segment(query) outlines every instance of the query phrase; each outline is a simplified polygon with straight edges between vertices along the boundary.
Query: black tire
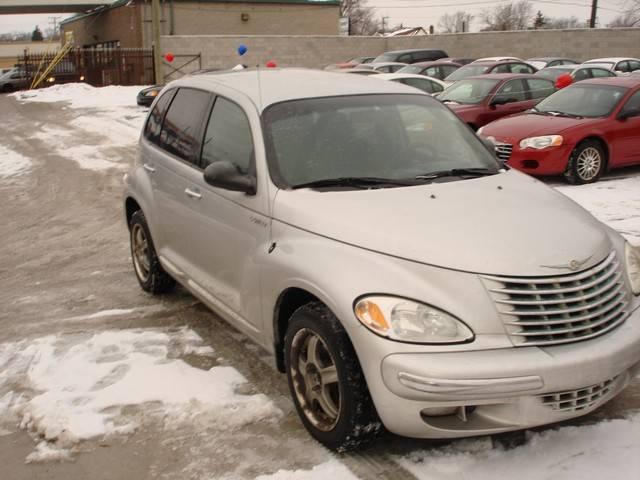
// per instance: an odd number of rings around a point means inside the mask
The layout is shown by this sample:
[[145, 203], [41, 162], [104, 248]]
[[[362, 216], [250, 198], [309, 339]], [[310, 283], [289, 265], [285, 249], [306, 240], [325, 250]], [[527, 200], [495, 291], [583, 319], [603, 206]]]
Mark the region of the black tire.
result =
[[[129, 226], [130, 234], [130, 244], [132, 260], [134, 271], [142, 289], [145, 291], [155, 295], [170, 292], [175, 286], [175, 281], [162, 267], [157, 256], [148, 226], [143, 211], [139, 210], [132, 215]], [[133, 236], [142, 235], [146, 241], [146, 250], [137, 252], [135, 250], [134, 243], [139, 243]], [[142, 257], [146, 258], [146, 264], [142, 265]]]
[[607, 161], [605, 151], [601, 143], [595, 140], [584, 140], [577, 145], [571, 153], [567, 167], [564, 176], [567, 182], [571, 184], [584, 184], [596, 182], [601, 177], [605, 170]]
[[[383, 428], [374, 406], [362, 371], [354, 349], [344, 329], [333, 313], [322, 302], [313, 302], [299, 308], [292, 314], [285, 337], [285, 363], [290, 392], [299, 415], [307, 431], [318, 441], [331, 450], [342, 452], [358, 449], [370, 444], [380, 433]], [[304, 400], [307, 410], [303, 406], [299, 397], [301, 388], [306, 391], [309, 384], [299, 372], [300, 368], [292, 368], [292, 365], [300, 365], [300, 338], [306, 336], [312, 337], [316, 335], [322, 343], [316, 343], [323, 349], [324, 357], [333, 362], [337, 376], [337, 382], [334, 388], [338, 396], [338, 412], [334, 420], [325, 422], [323, 429], [313, 424], [318, 422], [318, 417], [308, 411], [314, 409]], [[317, 391], [324, 388], [318, 379]], [[323, 375], [315, 375], [320, 380]], [[307, 349], [307, 362], [309, 362]]]
[[13, 86], [10, 84], [5, 84], [0, 91], [3, 93], [10, 93], [14, 91], [15, 90]]

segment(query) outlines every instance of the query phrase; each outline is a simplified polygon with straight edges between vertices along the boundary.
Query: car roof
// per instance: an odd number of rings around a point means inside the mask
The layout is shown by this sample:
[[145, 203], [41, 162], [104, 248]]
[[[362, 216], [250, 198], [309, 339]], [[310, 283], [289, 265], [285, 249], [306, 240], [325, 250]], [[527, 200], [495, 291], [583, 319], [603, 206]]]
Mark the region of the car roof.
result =
[[627, 57], [608, 57], [604, 58], [591, 59], [582, 63], [590, 63], [609, 62], [618, 62], [626, 60], [638, 60], [637, 58]]
[[521, 60], [508, 60], [498, 61], [488, 60], [484, 60], [482, 61], [475, 61], [461, 67], [462, 68], [474, 66], [492, 66], [502, 64], [507, 64], [514, 63], [525, 64], [527, 63]]
[[427, 48], [419, 48], [417, 49], [413, 49], [397, 50], [384, 52], [380, 55], [391, 54], [400, 54], [418, 52], [422, 52], [426, 51], [433, 52], [443, 52], [443, 50], [441, 49]]
[[411, 66], [426, 67], [442, 65], [446, 65], [461, 66], [460, 64], [451, 60], [433, 60], [435, 61], [431, 61], [417, 62], [409, 65]]
[[570, 60], [575, 61], [566, 57], [534, 57], [532, 58], [527, 59], [527, 61], [543, 61], [562, 60]]
[[381, 74], [376, 76], [375, 78], [388, 80], [406, 78], [412, 78], [423, 79], [429, 80], [442, 85], [445, 83], [438, 79], [428, 76], [416, 74], [402, 73], [387, 73]]
[[273, 104], [289, 100], [347, 95], [378, 94], [393, 94], [414, 93], [414, 88], [393, 82], [379, 82], [362, 76], [345, 73], [296, 68], [275, 68], [273, 69], [250, 69], [235, 71], [216, 72], [189, 77], [184, 77], [168, 84], [175, 87], [182, 86], [214, 90], [217, 85], [221, 85], [238, 93], [249, 99], [261, 110]]
[[368, 64], [367, 65], [375, 67], [388, 66], [398, 65], [401, 66], [406, 66], [409, 64], [398, 62], [372, 62]]
[[471, 76], [462, 80], [477, 79], [485, 79], [506, 80], [524, 78], [541, 79], [541, 77], [537, 75], [533, 74], [525, 74], [503, 73], [492, 73], [488, 74]]
[[579, 63], [578, 65], [574, 64], [570, 64], [568, 65], [557, 65], [544, 67], [544, 68], [540, 70], [563, 70], [565, 69], [570, 70], [574, 70], [578, 68], [578, 67], [583, 68], [593, 68], [595, 67], [580, 65]]
[[622, 77], [605, 77], [593, 79], [589, 79], [579, 82], [581, 85], [584, 84], [607, 85], [631, 88], [638, 86], [640, 86], [640, 78], [636, 77], [628, 76]]

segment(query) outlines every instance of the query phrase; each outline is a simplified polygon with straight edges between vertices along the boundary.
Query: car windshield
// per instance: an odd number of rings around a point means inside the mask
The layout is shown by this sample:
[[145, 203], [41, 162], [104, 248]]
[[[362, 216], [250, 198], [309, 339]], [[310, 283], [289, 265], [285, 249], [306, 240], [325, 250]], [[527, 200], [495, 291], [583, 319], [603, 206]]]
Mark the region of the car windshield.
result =
[[378, 180], [387, 186], [414, 185], [416, 181], [432, 179], [435, 172], [462, 170], [466, 172], [470, 169], [485, 173], [497, 173], [499, 166], [495, 158], [473, 133], [450, 110], [428, 96], [401, 94], [377, 94], [294, 100], [273, 105], [264, 112], [265, 135], [270, 171], [274, 182], [283, 189], [325, 180], [338, 179]]
[[458, 69], [449, 75], [445, 80], [449, 82], [458, 81], [468, 77], [483, 74], [490, 68], [486, 65], [468, 65]]
[[398, 70], [397, 69], [397, 73], [413, 74], [420, 74], [424, 67], [422, 67], [414, 65], [408, 65], [404, 67], [403, 67]]
[[399, 55], [390, 53], [385, 53], [387, 54], [382, 54], [375, 58], [372, 63], [385, 62], [395, 62], [398, 56]]
[[606, 85], [587, 84], [587, 85], [580, 83], [558, 91], [540, 102], [535, 108], [538, 112], [554, 114], [561, 114], [573, 116], [588, 117], [599, 117], [608, 116], [623, 97], [627, 89], [622, 87]]
[[467, 80], [462, 80], [452, 85], [439, 95], [438, 99], [444, 103], [452, 102], [462, 104], [478, 104], [482, 102], [497, 84], [499, 80], [491, 79], [469, 79]]
[[570, 73], [575, 69], [571, 68], [545, 68], [538, 71], [536, 75], [552, 80], [556, 80], [561, 74]]

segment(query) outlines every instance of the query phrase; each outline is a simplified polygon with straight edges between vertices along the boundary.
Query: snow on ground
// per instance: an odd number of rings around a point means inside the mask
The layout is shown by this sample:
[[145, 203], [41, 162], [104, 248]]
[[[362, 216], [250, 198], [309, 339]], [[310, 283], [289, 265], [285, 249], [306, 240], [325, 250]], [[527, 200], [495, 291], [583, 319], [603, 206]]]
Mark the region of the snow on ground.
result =
[[257, 476], [255, 480], [327, 480], [331, 479], [336, 480], [357, 480], [357, 477], [351, 473], [347, 467], [334, 458], [324, 463], [318, 465], [309, 470], [297, 470], [293, 471], [285, 470], [280, 470], [274, 474]]
[[84, 83], [70, 83], [41, 89], [19, 92], [12, 94], [19, 102], [65, 102], [77, 116], [65, 126], [43, 125], [34, 132], [33, 136], [47, 145], [56, 155], [73, 160], [82, 168], [97, 171], [103, 171], [111, 169], [128, 169], [130, 165], [119, 149], [133, 147], [138, 139], [148, 109], [136, 105], [136, 95], [143, 86], [112, 86], [97, 88]]
[[4, 146], [0, 145], [0, 179], [5, 179], [22, 175], [28, 172], [32, 168], [32, 163], [30, 159], [16, 152], [11, 150]]
[[530, 435], [527, 443], [520, 447], [508, 450], [493, 448], [488, 438], [459, 441], [448, 447], [429, 451], [417, 451], [403, 457], [398, 457], [397, 461], [420, 480], [488, 480], [514, 478], [521, 480], [580, 480], [594, 478], [614, 478], [618, 480], [637, 480], [640, 475], [640, 413], [628, 418], [606, 421], [593, 425], [577, 427], [566, 427]]
[[619, 232], [634, 244], [640, 245], [640, 174], [633, 177], [620, 179], [610, 179], [606, 177], [597, 183], [579, 186], [563, 185], [555, 188], [584, 207], [600, 220]]
[[[111, 330], [91, 335], [54, 335], [0, 345], [0, 433], [8, 434], [18, 426], [29, 431], [41, 442], [26, 461], [42, 461], [69, 457], [68, 449], [83, 440], [130, 433], [149, 422], [160, 422], [165, 429], [173, 429], [188, 424], [213, 426], [220, 430], [262, 420], [278, 419], [282, 414], [269, 398], [261, 394], [245, 395], [235, 391], [247, 381], [236, 369], [226, 366], [215, 366], [207, 370], [195, 368], [178, 357], [186, 355], [212, 355], [212, 351], [194, 331], [183, 328], [176, 331], [153, 329]], [[134, 414], [131, 407], [138, 407]]]

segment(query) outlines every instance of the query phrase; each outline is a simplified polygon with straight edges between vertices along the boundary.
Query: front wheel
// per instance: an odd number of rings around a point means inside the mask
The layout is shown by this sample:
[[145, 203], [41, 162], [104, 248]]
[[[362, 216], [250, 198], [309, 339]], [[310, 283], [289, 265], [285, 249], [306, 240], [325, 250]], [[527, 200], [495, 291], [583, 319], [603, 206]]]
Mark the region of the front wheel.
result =
[[592, 140], [586, 140], [577, 145], [571, 154], [567, 168], [564, 174], [566, 180], [572, 184], [583, 184], [592, 183], [598, 180], [604, 171], [605, 165], [605, 153], [603, 147], [599, 142]]
[[340, 322], [326, 306], [319, 302], [314, 302], [301, 307], [292, 314], [285, 338], [285, 363], [289, 386], [294, 403], [304, 426], [313, 437], [328, 448], [341, 452], [357, 449], [371, 442], [383, 429], [372, 401], [359, 363], [352, 345]]

